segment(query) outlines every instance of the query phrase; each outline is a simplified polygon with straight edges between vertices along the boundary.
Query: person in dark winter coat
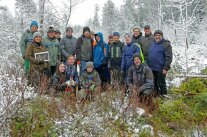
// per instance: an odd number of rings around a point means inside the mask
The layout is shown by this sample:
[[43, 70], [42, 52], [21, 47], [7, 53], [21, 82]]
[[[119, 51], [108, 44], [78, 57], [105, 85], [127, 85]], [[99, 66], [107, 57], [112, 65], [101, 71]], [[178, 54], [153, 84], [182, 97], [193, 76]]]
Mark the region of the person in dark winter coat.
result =
[[66, 30], [66, 35], [65, 37], [61, 39], [60, 46], [61, 55], [63, 59], [64, 63], [66, 61], [68, 56], [71, 55], [73, 55], [74, 57], [75, 53], [76, 46], [77, 40], [78, 39], [73, 36], [73, 29], [71, 27], [67, 27]]
[[97, 72], [98, 72], [101, 79], [103, 85], [103, 82], [109, 82], [110, 78], [108, 66], [108, 55], [109, 49], [108, 44], [105, 43], [103, 38], [103, 34], [100, 32], [99, 32], [95, 34], [96, 43], [97, 43], [95, 47], [94, 48], [94, 66]]
[[133, 56], [135, 53], [139, 54], [142, 58], [143, 61], [144, 59], [142, 52], [142, 51], [139, 45], [135, 43], [132, 43], [132, 36], [128, 33], [126, 33], [124, 37], [125, 39], [126, 45], [124, 47], [122, 57], [121, 69], [124, 73], [125, 81], [126, 83], [126, 79], [128, 74], [128, 69], [134, 64], [133, 61]]
[[158, 95], [162, 96], [167, 94], [167, 91], [165, 79], [167, 73], [170, 68], [170, 66], [172, 62], [172, 47], [170, 43], [170, 41], [164, 39], [163, 36], [163, 32], [160, 30], [156, 30], [154, 33], [154, 41], [151, 45], [149, 49], [149, 60], [148, 65], [152, 70], [154, 75], [155, 81], [154, 79], [155, 84], [155, 88], [157, 92]]
[[82, 36], [78, 38], [76, 45], [76, 52], [77, 64], [80, 64], [81, 69], [80, 74], [81, 76], [82, 74], [86, 68], [86, 63], [89, 61], [93, 61], [93, 39], [90, 38], [90, 28], [88, 27], [84, 27], [83, 30], [83, 34]]
[[77, 91], [77, 96], [76, 94], [78, 100], [89, 100], [91, 101], [97, 94], [101, 94], [99, 93], [100, 91], [101, 81], [99, 75], [94, 68], [93, 62], [87, 62], [86, 65], [86, 70], [83, 74], [80, 79], [80, 84], [82, 87], [82, 88], [78, 93]]
[[56, 39], [55, 35], [55, 31], [53, 27], [49, 27], [47, 32], [47, 36], [44, 38], [42, 42], [43, 44], [47, 49], [49, 53], [50, 58], [51, 70], [51, 71], [52, 76], [55, 72], [56, 70], [56, 66], [59, 59], [60, 61], [60, 44], [58, 40], [59, 39]]
[[111, 70], [111, 81], [112, 83], [117, 82], [121, 84], [123, 84], [123, 78], [121, 72], [121, 68], [122, 56], [124, 45], [124, 43], [120, 41], [120, 36], [119, 32], [114, 32], [113, 35], [113, 42], [110, 46], [109, 51], [109, 67]]
[[61, 32], [59, 30], [55, 30], [55, 34], [56, 40], [57, 38], [60, 43], [61, 40]]
[[133, 55], [133, 59], [134, 63], [133, 66], [130, 67], [128, 72], [127, 83], [129, 86], [130, 91], [137, 91], [138, 96], [143, 96], [150, 95], [153, 91], [154, 86], [153, 75], [151, 69], [146, 65], [142, 63], [142, 59], [140, 55], [136, 53], [136, 54]]
[[33, 35], [33, 42], [28, 46], [25, 54], [26, 58], [27, 59], [29, 60], [31, 64], [30, 65], [30, 74], [29, 83], [30, 83], [34, 86], [39, 86], [41, 80], [43, 75], [49, 75], [50, 73], [50, 63], [48, 61], [37, 59], [35, 56], [36, 53], [46, 52], [47, 50], [45, 46], [41, 44], [42, 38], [42, 37], [40, 33], [39, 32], [35, 32]]
[[20, 44], [21, 53], [24, 60], [24, 69], [27, 75], [27, 76], [29, 80], [29, 76], [30, 64], [29, 60], [24, 57], [27, 55], [25, 55], [27, 47], [28, 47], [28, 45], [32, 43], [33, 39], [33, 35], [36, 31], [37, 32], [38, 27], [38, 23], [36, 21], [32, 21], [30, 27], [30, 29], [25, 32], [21, 37]]
[[148, 54], [149, 48], [154, 39], [154, 37], [152, 33], [151, 28], [149, 25], [147, 25], [144, 27], [145, 37], [144, 35], [141, 39], [141, 45], [139, 46], [141, 46], [145, 61], [146, 64], [148, 60]]
[[132, 39], [133, 43], [138, 43], [136, 44], [141, 45], [141, 41], [142, 33], [139, 28], [134, 28], [133, 31], [133, 38]]
[[50, 90], [54, 91], [52, 92], [65, 91], [67, 85], [66, 84], [66, 76], [65, 67], [64, 63], [59, 63], [57, 66], [56, 72], [54, 74], [51, 78], [51, 85]]

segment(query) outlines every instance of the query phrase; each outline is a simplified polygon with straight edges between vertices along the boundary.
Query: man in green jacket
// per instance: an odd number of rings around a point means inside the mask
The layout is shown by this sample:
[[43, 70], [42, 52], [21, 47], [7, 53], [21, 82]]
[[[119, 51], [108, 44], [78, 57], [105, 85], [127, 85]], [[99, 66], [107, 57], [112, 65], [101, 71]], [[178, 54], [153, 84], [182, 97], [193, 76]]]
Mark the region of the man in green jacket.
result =
[[28, 78], [29, 76], [30, 64], [29, 60], [25, 58], [25, 56], [26, 50], [28, 46], [33, 40], [33, 35], [36, 31], [37, 32], [38, 27], [38, 23], [36, 21], [32, 21], [30, 27], [30, 28], [31, 29], [27, 30], [26, 31], [22, 36], [20, 42], [20, 47], [23, 59], [24, 59], [24, 69], [27, 75]]
[[48, 32], [47, 30], [47, 35], [43, 40], [43, 45], [45, 46], [49, 53], [51, 68], [51, 75], [53, 75], [54, 74], [56, 70], [56, 66], [58, 61], [59, 58], [60, 60], [60, 43], [56, 37], [55, 36], [55, 31], [53, 27], [49, 27]]

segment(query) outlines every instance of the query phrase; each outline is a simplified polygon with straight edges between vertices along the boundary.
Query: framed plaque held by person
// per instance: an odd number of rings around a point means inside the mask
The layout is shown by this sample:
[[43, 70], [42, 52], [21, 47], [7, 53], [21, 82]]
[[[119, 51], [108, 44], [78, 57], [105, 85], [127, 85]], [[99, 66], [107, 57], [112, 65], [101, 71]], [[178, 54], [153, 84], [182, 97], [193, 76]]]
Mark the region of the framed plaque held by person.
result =
[[41, 60], [44, 61], [42, 60], [46, 61], [50, 61], [49, 54], [49, 52], [47, 51], [45, 52], [43, 52], [35, 53], [35, 59]]

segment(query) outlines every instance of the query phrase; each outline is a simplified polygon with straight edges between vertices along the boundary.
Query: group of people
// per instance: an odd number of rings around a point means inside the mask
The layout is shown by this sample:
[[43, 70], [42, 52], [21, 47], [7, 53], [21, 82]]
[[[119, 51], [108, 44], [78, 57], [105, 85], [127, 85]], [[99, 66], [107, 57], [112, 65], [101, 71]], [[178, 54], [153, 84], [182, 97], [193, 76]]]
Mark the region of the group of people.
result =
[[[46, 77], [50, 78], [49, 87], [55, 89], [56, 92], [62, 91], [71, 93], [75, 93], [78, 98], [90, 98], [96, 95], [104, 84], [108, 84], [114, 86], [116, 82], [120, 85], [125, 85], [127, 94], [133, 91], [136, 91], [138, 96], [145, 96], [153, 94], [156, 90], [156, 94], [162, 97], [167, 94], [167, 89], [165, 79], [167, 73], [170, 68], [172, 60], [172, 48], [169, 41], [164, 39], [162, 30], [156, 30], [153, 36], [150, 26], [146, 25], [144, 28], [145, 35], [143, 36], [139, 28], [133, 28], [133, 34], [127, 32], [124, 36], [125, 43], [120, 41], [120, 32], [114, 32], [108, 36], [108, 42], [104, 42], [103, 34], [100, 32], [95, 33], [88, 27], [83, 27], [83, 34], [78, 39], [73, 36], [73, 27], [67, 27], [65, 31], [65, 36], [61, 39], [61, 32], [51, 27], [48, 28], [47, 35], [44, 39], [38, 30], [38, 23], [35, 21], [31, 21], [30, 30], [27, 30], [22, 36], [20, 45], [22, 56], [25, 61], [24, 66], [28, 79], [28, 85], [40, 85], [45, 76]], [[36, 58], [35, 53], [47, 52], [49, 53], [49, 60], [40, 60]], [[34, 82], [38, 76], [38, 82]]]

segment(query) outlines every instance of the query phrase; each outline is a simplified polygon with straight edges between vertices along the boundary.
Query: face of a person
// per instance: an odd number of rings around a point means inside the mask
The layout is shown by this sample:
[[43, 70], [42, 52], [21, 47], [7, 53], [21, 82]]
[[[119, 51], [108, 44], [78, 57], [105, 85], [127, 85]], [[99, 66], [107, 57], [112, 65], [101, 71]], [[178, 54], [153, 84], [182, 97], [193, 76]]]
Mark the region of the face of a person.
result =
[[127, 36], [125, 36], [125, 40], [126, 44], [130, 44], [132, 41], [131, 37]]
[[100, 41], [100, 37], [98, 36], [96, 36], [96, 41], [100, 42], [98, 41]]
[[74, 57], [70, 57], [67, 62], [68, 62], [69, 65], [74, 65], [75, 61], [75, 58]]
[[95, 37], [95, 35], [91, 35], [91, 38], [94, 39]]
[[108, 41], [110, 43], [114, 42], [113, 41], [113, 38], [109, 38]]
[[162, 38], [162, 37], [160, 34], [156, 34], [154, 37], [154, 38], [156, 42], [160, 42]]
[[55, 33], [55, 37], [58, 38], [60, 38], [60, 34], [59, 33]]
[[71, 30], [69, 30], [66, 32], [67, 36], [72, 36], [73, 35], [73, 31]]
[[151, 33], [151, 29], [144, 29], [145, 34], [148, 35]]
[[37, 30], [37, 26], [32, 26], [31, 29], [32, 32], [36, 32]]
[[133, 31], [133, 35], [136, 37], [140, 35], [140, 33], [138, 29], [136, 29]]
[[42, 38], [41, 36], [36, 36], [34, 40], [34, 41], [38, 43], [41, 42]]
[[90, 36], [90, 35], [89, 31], [85, 31], [84, 34], [85, 37], [89, 38]]
[[113, 40], [114, 42], [118, 42], [119, 41], [119, 37], [117, 36], [113, 36]]
[[59, 67], [59, 71], [62, 73], [63, 72], [65, 72], [65, 68], [64, 64], [61, 64]]
[[93, 70], [93, 68], [92, 67], [88, 67], [87, 70], [87, 72], [91, 73]]
[[141, 64], [141, 60], [137, 57], [135, 57], [134, 60], [134, 64], [137, 66]]
[[47, 33], [49, 37], [53, 38], [54, 36], [55, 38], [55, 32], [50, 32], [48, 33]]

